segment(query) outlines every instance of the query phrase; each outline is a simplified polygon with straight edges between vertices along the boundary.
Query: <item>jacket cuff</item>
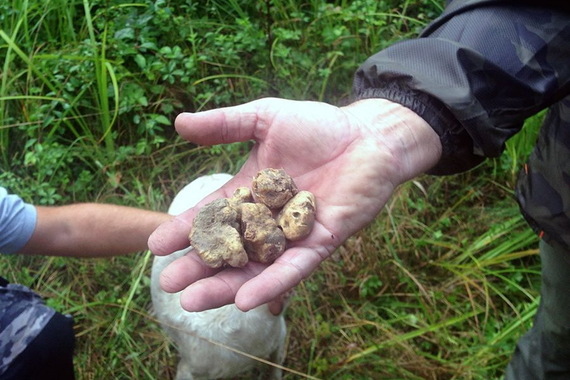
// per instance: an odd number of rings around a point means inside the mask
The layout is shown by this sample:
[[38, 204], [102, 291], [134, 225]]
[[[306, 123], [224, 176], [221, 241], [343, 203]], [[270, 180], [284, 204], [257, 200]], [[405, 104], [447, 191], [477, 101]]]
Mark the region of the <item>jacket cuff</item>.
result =
[[467, 132], [442, 102], [437, 99], [417, 90], [413, 90], [394, 81], [381, 88], [370, 87], [361, 90], [356, 96], [357, 100], [371, 98], [383, 98], [400, 104], [410, 109], [425, 120], [439, 136], [442, 144], [442, 154], [439, 163], [426, 173], [436, 175], [445, 175], [459, 173], [470, 169], [481, 163], [486, 158], [473, 153], [473, 141]]

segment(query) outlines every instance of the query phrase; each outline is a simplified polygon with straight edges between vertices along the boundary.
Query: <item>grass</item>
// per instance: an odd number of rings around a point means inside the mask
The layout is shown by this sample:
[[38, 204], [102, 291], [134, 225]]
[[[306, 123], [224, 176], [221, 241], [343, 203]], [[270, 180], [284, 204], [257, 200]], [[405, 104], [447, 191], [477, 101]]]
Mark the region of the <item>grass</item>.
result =
[[[369, 54], [398, 40], [414, 35], [441, 10], [441, 1], [293, 1], [249, 2], [236, 0], [196, 2], [142, 0], [136, 3], [90, 0], [10, 1], [0, 4], [0, 168], [0, 183], [38, 205], [90, 200], [164, 210], [178, 189], [198, 175], [223, 171], [235, 174], [245, 159], [249, 144], [197, 148], [178, 139], [171, 127], [171, 121], [180, 110], [198, 110], [239, 103], [267, 95], [343, 103], [349, 96], [353, 71]], [[517, 172], [532, 146], [542, 115], [529, 120], [523, 132], [510, 142], [504, 155], [472, 171], [452, 177], [422, 177], [399, 188], [383, 212], [371, 225], [348, 240], [323, 266], [297, 288], [287, 314], [289, 333], [285, 378], [360, 379], [499, 379], [517, 340], [529, 328], [537, 305], [539, 274], [536, 240], [521, 218], [511, 192]], [[170, 379], [174, 373], [177, 353], [161, 332], [149, 311], [150, 255], [146, 252], [109, 259], [72, 259], [37, 257], [0, 257], [0, 274], [38, 290], [52, 307], [75, 317], [77, 341], [76, 366], [79, 379]]]
[[[508, 194], [497, 194], [493, 201], [481, 195], [494, 187], [475, 181], [473, 185], [481, 190], [463, 194], [455, 192], [444, 202], [452, 207], [436, 204], [444, 201], [439, 195], [451, 181], [455, 186], [457, 180], [426, 178], [420, 179], [427, 194], [412, 182], [400, 189], [383, 215], [379, 216], [375, 223], [348, 241], [329, 262], [304, 285], [297, 299], [303, 305], [291, 311], [297, 328], [301, 319], [301, 335], [293, 337], [295, 341], [316, 340], [320, 349], [310, 348], [301, 358], [309, 357], [312, 361], [295, 363], [295, 368], [305, 364], [308, 372], [322, 378], [480, 379], [499, 378], [511, 354], [517, 339], [530, 325], [530, 319], [537, 305], [537, 284], [539, 274], [534, 235], [526, 228]], [[409, 198], [430, 200], [430, 206], [408, 206]], [[480, 174], [466, 173], [458, 181], [468, 183]], [[489, 170], [489, 165], [476, 171]]]

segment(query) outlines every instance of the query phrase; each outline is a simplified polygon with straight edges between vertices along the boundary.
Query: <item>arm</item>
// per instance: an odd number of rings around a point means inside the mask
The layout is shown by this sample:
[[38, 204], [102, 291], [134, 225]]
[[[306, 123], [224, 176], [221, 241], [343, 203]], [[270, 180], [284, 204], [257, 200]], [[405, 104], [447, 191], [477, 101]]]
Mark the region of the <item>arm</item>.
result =
[[[347, 107], [339, 108], [321, 103], [266, 99], [235, 107], [179, 116], [175, 125], [181, 136], [193, 142], [206, 145], [251, 140], [257, 142], [243, 168], [227, 185], [186, 213], [161, 226], [152, 234], [148, 245], [155, 254], [165, 255], [183, 247], [194, 216], [201, 205], [215, 198], [229, 196], [236, 187], [246, 184], [259, 168], [281, 167], [291, 174], [300, 188], [312, 191], [316, 195], [318, 210], [316, 227], [307, 239], [291, 245], [277, 261], [268, 267], [252, 262], [242, 269], [214, 270], [205, 267], [193, 253], [172, 263], [162, 274], [162, 288], [173, 293], [182, 289], [181, 303], [187, 310], [198, 311], [233, 302], [241, 309], [247, 310], [275, 298], [304, 279], [346, 239], [372, 221], [381, 210], [397, 185], [435, 167], [437, 173], [451, 173], [470, 168], [487, 156], [498, 155], [506, 139], [518, 130], [524, 118], [555, 101], [569, 91], [566, 59], [552, 59], [568, 53], [568, 24], [564, 14], [546, 10], [536, 13], [518, 4], [510, 8], [502, 6], [499, 19], [494, 16], [496, 1], [470, 1], [453, 3], [469, 5], [453, 15], [467, 15], [468, 19], [445, 18], [433, 24], [422, 38], [397, 44], [369, 59], [358, 71], [355, 82], [355, 94], [359, 101]], [[482, 36], [481, 23], [488, 18], [491, 31]]]
[[85, 203], [64, 206], [50, 207], [36, 207], [37, 213], [36, 227], [29, 241], [19, 253], [30, 254], [91, 257], [120, 255], [140, 251], [147, 249], [147, 238], [157, 226], [171, 218], [168, 214], [128, 207], [106, 204]]
[[[263, 99], [240, 106], [191, 114], [181, 114], [176, 121], [176, 128], [183, 138], [205, 145], [252, 140], [258, 142], [241, 171], [222, 188], [185, 213], [162, 225], [154, 232], [149, 241], [149, 246], [156, 255], [167, 255], [188, 245], [188, 233], [193, 219], [200, 206], [216, 198], [229, 196], [236, 187], [249, 185], [254, 174], [265, 167], [284, 168], [295, 180], [299, 188], [311, 191], [317, 198], [317, 212], [315, 228], [309, 238], [291, 245], [284, 254], [269, 266], [250, 262], [243, 268], [216, 270], [205, 267], [193, 252], [174, 262], [162, 272], [161, 285], [166, 291], [175, 292], [185, 289], [181, 296], [181, 303], [188, 311], [199, 311], [234, 302], [240, 309], [247, 310], [274, 299], [303, 280], [347, 238], [370, 223], [381, 210], [397, 185], [427, 170], [438, 162], [441, 148], [438, 136], [426, 122], [408, 109], [392, 102], [381, 99], [362, 100], [347, 107], [339, 108], [323, 103], [290, 101], [278, 99]], [[298, 159], [301, 151], [304, 159]]]
[[526, 118], [556, 102], [570, 92], [570, 66], [566, 64], [570, 53], [570, 14], [547, 8], [548, 2], [540, 3], [540, 8], [518, 4], [509, 6], [507, 1], [488, 0], [453, 2], [443, 15], [426, 29], [419, 38], [398, 43], [370, 57], [358, 70], [354, 87], [357, 97], [381, 97], [403, 104], [422, 116], [440, 134], [443, 144], [442, 161], [435, 172], [443, 174], [452, 173], [471, 168], [487, 157], [496, 157], [502, 152], [505, 141], [519, 130]]

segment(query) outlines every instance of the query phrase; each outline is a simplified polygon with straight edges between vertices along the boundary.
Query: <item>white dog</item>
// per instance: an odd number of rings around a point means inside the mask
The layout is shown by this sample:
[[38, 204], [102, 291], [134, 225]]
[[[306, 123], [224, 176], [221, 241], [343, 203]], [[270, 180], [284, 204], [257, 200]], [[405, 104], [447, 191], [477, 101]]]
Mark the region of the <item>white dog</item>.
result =
[[[172, 261], [188, 252], [189, 248], [166, 256], [154, 258], [151, 281], [151, 291], [154, 313], [163, 328], [174, 342], [179, 352], [180, 359], [175, 380], [214, 379], [232, 377], [252, 371], [255, 367], [265, 369], [264, 379], [280, 379], [282, 374], [280, 369], [274, 366], [269, 367], [256, 359], [243, 355], [240, 352], [281, 365], [284, 359], [286, 327], [283, 315], [274, 316], [266, 304], [248, 312], [242, 312], [233, 304], [216, 309], [200, 312], [187, 312], [180, 307], [179, 294], [166, 293], [160, 289], [159, 278], [161, 271]], [[192, 207], [203, 198], [226, 183], [232, 177], [227, 174], [216, 174], [201, 177], [186, 186], [176, 195], [169, 209], [169, 214], [176, 215]]]

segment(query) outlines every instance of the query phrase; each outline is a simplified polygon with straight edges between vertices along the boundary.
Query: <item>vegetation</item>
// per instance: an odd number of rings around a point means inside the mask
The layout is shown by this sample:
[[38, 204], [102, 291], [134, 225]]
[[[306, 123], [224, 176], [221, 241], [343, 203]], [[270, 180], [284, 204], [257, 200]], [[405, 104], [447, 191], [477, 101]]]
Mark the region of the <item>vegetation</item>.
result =
[[[196, 146], [180, 140], [173, 131], [172, 120], [182, 110], [194, 111], [235, 104], [266, 96], [320, 100], [342, 105], [349, 99], [352, 75], [358, 64], [375, 51], [404, 38], [412, 37], [442, 10], [442, 1], [309, 0], [304, 2], [281, 0], [251, 2], [239, 0], [140, 0], [134, 3], [117, 0], [6, 0], [0, 6], [0, 183], [31, 202], [47, 205], [92, 200], [165, 210], [176, 191], [189, 181], [207, 172], [236, 172], [247, 156], [249, 143], [209, 147]], [[310, 278], [297, 288], [287, 313], [289, 332], [286, 378], [361, 379], [499, 379], [518, 338], [529, 328], [537, 303], [539, 271], [535, 237], [520, 216], [511, 192], [518, 169], [531, 148], [541, 117], [537, 115], [510, 143], [504, 156], [454, 178], [422, 177], [401, 187], [376, 221], [348, 241]], [[150, 312], [149, 278], [151, 254], [144, 252], [128, 257], [86, 260], [40, 257], [0, 257], [0, 275], [38, 290], [58, 311], [74, 314], [77, 335], [76, 368], [79, 379], [167, 379], [172, 377], [177, 353], [158, 328]]]

